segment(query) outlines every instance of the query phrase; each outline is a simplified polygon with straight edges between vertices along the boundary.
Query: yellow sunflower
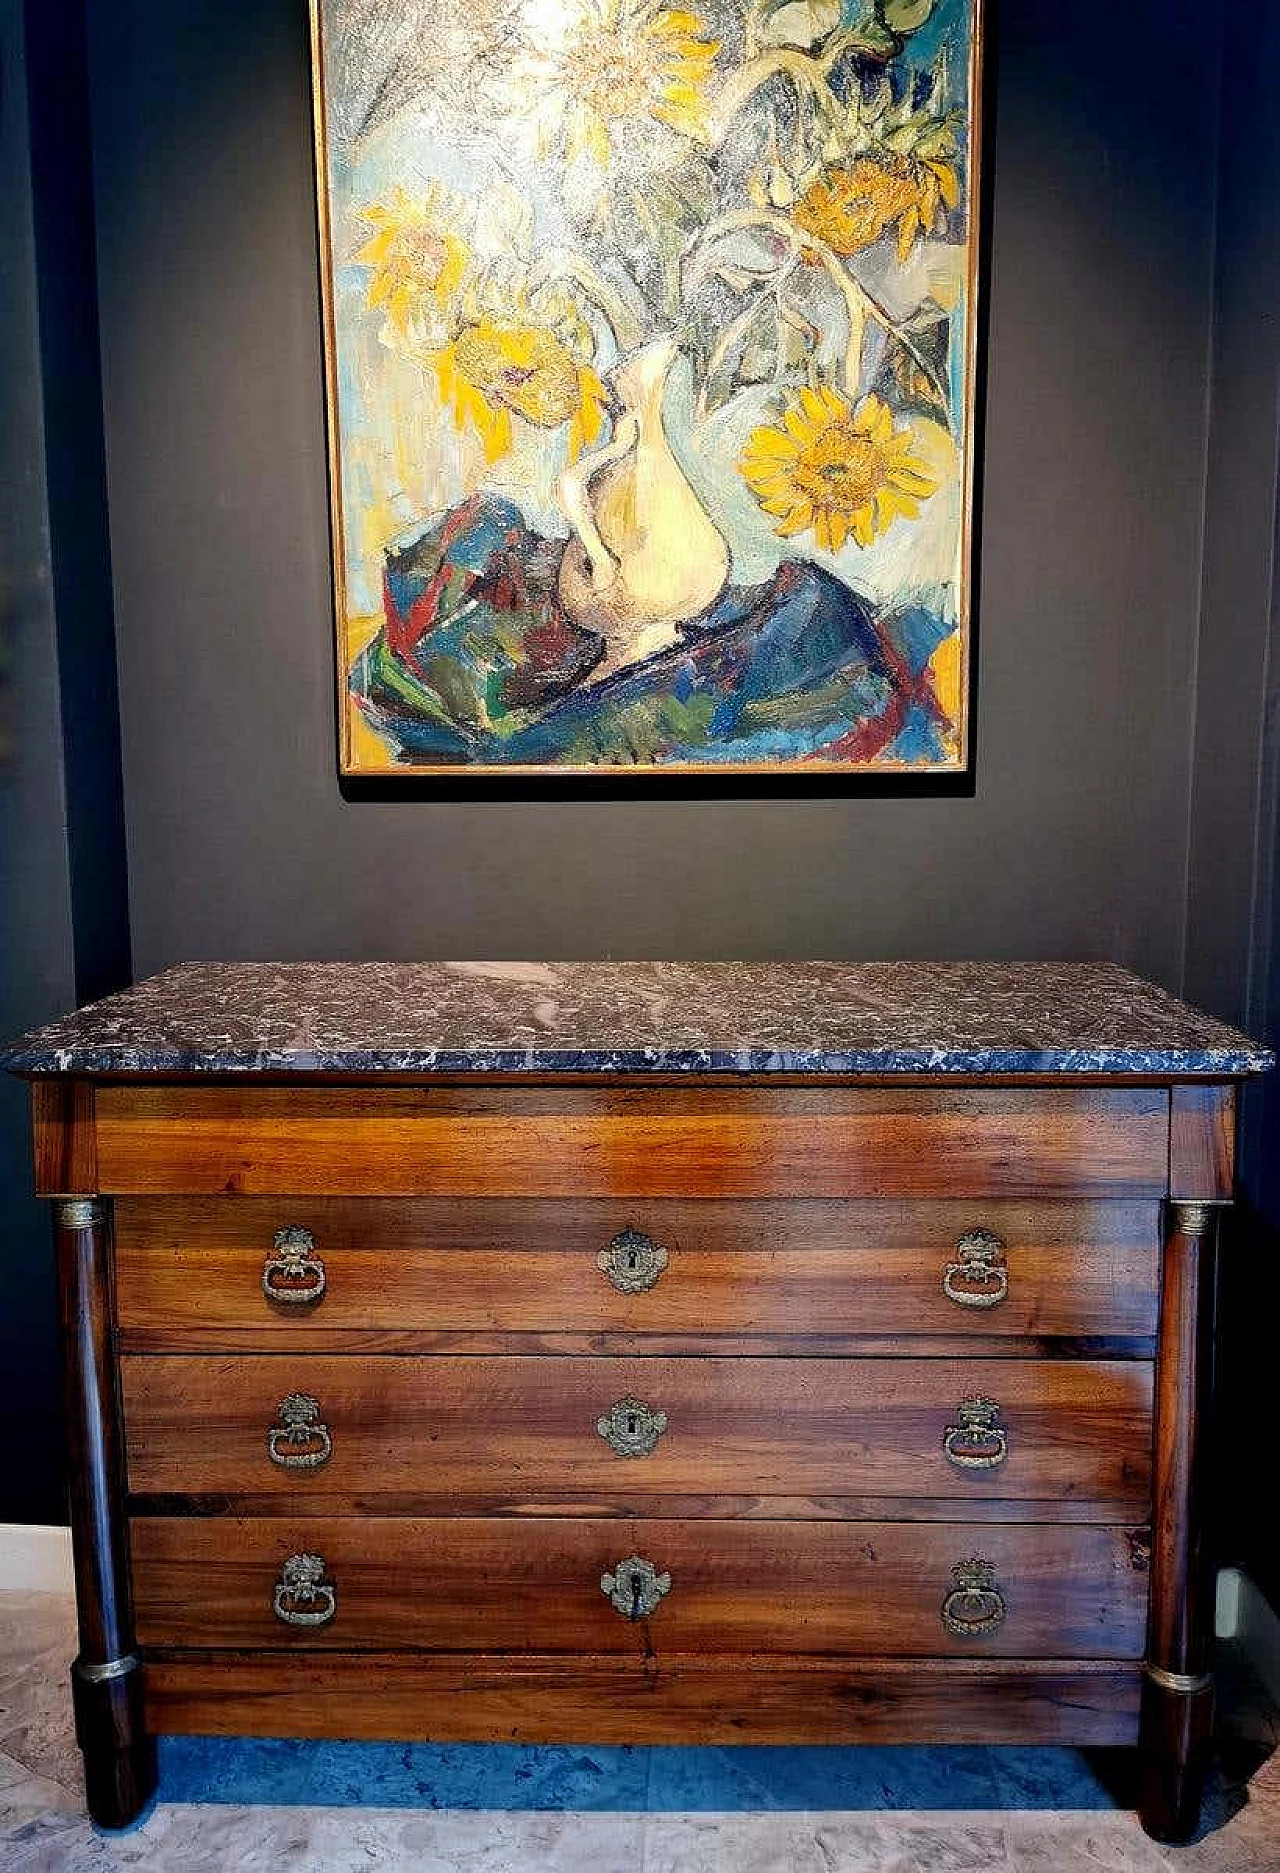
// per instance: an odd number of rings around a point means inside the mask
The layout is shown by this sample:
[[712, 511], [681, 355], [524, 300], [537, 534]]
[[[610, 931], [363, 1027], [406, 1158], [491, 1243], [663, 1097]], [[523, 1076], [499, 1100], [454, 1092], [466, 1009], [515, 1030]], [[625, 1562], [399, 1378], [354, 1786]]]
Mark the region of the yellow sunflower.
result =
[[777, 425], [764, 425], [751, 432], [737, 466], [762, 508], [776, 520], [775, 532], [786, 537], [812, 530], [822, 549], [838, 553], [850, 536], [864, 548], [898, 516], [916, 517], [920, 502], [936, 491], [937, 480], [914, 450], [911, 430], [895, 428], [891, 409], [877, 397], [869, 394], [856, 407], [831, 387], [803, 388], [789, 397]]
[[918, 236], [934, 232], [944, 208], [955, 208], [960, 194], [956, 169], [945, 161], [885, 151], [876, 155], [860, 156], [843, 165], [831, 168], [805, 191], [792, 212], [797, 224], [839, 254], [848, 257], [872, 245], [886, 230], [897, 223], [897, 256], [905, 263]]
[[487, 461], [495, 462], [510, 451], [513, 441], [512, 414], [539, 428], [554, 429], [569, 422], [569, 452], [572, 460], [597, 438], [603, 427], [607, 404], [605, 389], [595, 370], [578, 359], [558, 334], [537, 324], [483, 317], [465, 326], [433, 359], [443, 401], [452, 407], [459, 431], [469, 422], [481, 440]]
[[374, 232], [354, 256], [357, 263], [373, 270], [367, 297], [370, 308], [384, 307], [392, 324], [405, 336], [422, 311], [442, 311], [454, 296], [467, 270], [470, 256], [465, 242], [444, 222], [440, 192], [432, 188], [416, 198], [397, 184], [386, 202], [370, 204], [358, 212]]
[[580, 0], [580, 9], [564, 43], [541, 56], [539, 74], [546, 89], [544, 108], [548, 122], [562, 129], [569, 158], [587, 152], [607, 164], [615, 133], [646, 118], [659, 121], [693, 141], [706, 141], [708, 134], [705, 88], [720, 49], [720, 41], [708, 37], [706, 22], [696, 13], [643, 0]]

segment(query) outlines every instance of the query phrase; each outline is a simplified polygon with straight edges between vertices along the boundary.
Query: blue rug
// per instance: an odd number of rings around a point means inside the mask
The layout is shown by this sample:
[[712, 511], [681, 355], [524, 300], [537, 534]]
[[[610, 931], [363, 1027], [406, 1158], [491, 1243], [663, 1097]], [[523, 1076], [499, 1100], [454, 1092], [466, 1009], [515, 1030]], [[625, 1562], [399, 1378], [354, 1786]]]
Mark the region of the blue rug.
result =
[[577, 1748], [553, 1746], [348, 1743], [167, 1737], [160, 1739], [160, 1798], [167, 1801], [514, 1811], [632, 1811], [675, 1812], [873, 1810], [1103, 1810], [1132, 1805], [1133, 1755], [1123, 1750], [1078, 1751], [1060, 1748], [896, 1747]]

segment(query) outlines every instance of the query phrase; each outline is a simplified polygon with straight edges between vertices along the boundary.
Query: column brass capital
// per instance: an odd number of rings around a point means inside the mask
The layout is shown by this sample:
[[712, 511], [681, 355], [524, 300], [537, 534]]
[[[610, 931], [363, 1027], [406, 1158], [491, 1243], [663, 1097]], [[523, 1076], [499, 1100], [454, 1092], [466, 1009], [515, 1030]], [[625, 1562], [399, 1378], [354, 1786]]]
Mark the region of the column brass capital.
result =
[[1180, 1233], [1189, 1236], [1202, 1236], [1208, 1232], [1217, 1213], [1228, 1205], [1223, 1203], [1206, 1200], [1184, 1201], [1174, 1199], [1170, 1206], [1174, 1214], [1175, 1225]]
[[1148, 1662], [1143, 1667], [1144, 1674], [1155, 1685], [1165, 1690], [1182, 1695], [1199, 1695], [1211, 1689], [1213, 1685], [1212, 1675], [1208, 1673], [1188, 1674], [1168, 1670]]
[[90, 1662], [78, 1657], [72, 1664], [72, 1673], [89, 1684], [107, 1683], [126, 1676], [140, 1669], [140, 1660], [136, 1653], [130, 1653], [104, 1662]]
[[69, 1230], [79, 1230], [92, 1228], [100, 1224], [103, 1218], [103, 1205], [98, 1198], [59, 1198], [53, 1207], [58, 1227]]

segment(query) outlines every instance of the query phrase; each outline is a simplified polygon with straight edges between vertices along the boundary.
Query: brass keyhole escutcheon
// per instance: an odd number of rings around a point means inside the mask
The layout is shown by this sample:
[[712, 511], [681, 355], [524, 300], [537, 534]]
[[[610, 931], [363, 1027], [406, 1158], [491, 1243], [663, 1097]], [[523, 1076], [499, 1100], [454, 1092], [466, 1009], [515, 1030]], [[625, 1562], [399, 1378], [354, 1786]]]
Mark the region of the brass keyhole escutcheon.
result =
[[634, 1622], [649, 1617], [671, 1589], [672, 1581], [669, 1572], [659, 1573], [653, 1563], [641, 1556], [633, 1554], [601, 1577], [600, 1588], [618, 1614]]
[[616, 1454], [623, 1457], [641, 1457], [651, 1454], [668, 1426], [667, 1414], [650, 1406], [632, 1395], [628, 1395], [614, 1402], [607, 1413], [596, 1419], [596, 1431]]
[[669, 1254], [667, 1249], [642, 1232], [628, 1228], [617, 1234], [597, 1256], [597, 1265], [620, 1293], [639, 1293], [652, 1289], [668, 1265]]

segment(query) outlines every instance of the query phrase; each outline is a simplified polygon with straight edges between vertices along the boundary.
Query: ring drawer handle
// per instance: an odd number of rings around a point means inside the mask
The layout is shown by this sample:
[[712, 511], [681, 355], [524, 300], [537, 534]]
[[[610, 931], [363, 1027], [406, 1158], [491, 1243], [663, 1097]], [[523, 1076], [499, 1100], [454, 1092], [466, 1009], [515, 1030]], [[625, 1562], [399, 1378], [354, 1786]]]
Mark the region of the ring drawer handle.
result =
[[998, 1235], [988, 1229], [976, 1229], [961, 1236], [955, 1246], [956, 1258], [946, 1264], [942, 1282], [943, 1291], [949, 1299], [958, 1305], [974, 1308], [991, 1308], [1003, 1301], [1009, 1292], [1009, 1278], [1006, 1260], [1006, 1245]]
[[646, 1403], [628, 1394], [614, 1403], [607, 1413], [597, 1420], [596, 1431], [617, 1455], [624, 1457], [638, 1457], [651, 1454], [668, 1426], [668, 1415], [660, 1410], [655, 1411]]
[[978, 1556], [958, 1563], [952, 1570], [954, 1586], [942, 1603], [941, 1618], [947, 1632], [962, 1638], [981, 1637], [994, 1632], [1004, 1621], [1007, 1610], [1006, 1603], [995, 1583], [995, 1570], [991, 1564]]
[[669, 1572], [659, 1573], [651, 1562], [634, 1553], [601, 1577], [600, 1588], [618, 1613], [632, 1621], [637, 1621], [652, 1615], [660, 1601], [671, 1589], [672, 1581]]
[[597, 1265], [620, 1293], [637, 1293], [652, 1289], [668, 1265], [669, 1257], [667, 1249], [646, 1234], [628, 1228], [619, 1233], [597, 1256]]
[[275, 1233], [272, 1254], [265, 1261], [262, 1276], [262, 1289], [268, 1300], [291, 1305], [314, 1305], [320, 1301], [326, 1290], [326, 1272], [310, 1230], [298, 1227], [286, 1227]]
[[320, 1417], [320, 1404], [313, 1396], [293, 1392], [282, 1400], [278, 1408], [278, 1423], [270, 1427], [268, 1433], [268, 1451], [271, 1461], [283, 1470], [312, 1471], [324, 1466], [332, 1454], [333, 1446], [331, 1433]]
[[274, 1590], [273, 1611], [276, 1618], [286, 1625], [304, 1628], [317, 1628], [328, 1624], [336, 1614], [336, 1590], [332, 1583], [324, 1579], [326, 1565], [323, 1556], [302, 1552], [286, 1557]]
[[1008, 1434], [1001, 1421], [1001, 1408], [994, 1401], [976, 1396], [961, 1400], [957, 1408], [957, 1423], [947, 1426], [943, 1438], [944, 1452], [951, 1463], [962, 1469], [985, 1471], [999, 1467], [1006, 1460], [1008, 1452]]

